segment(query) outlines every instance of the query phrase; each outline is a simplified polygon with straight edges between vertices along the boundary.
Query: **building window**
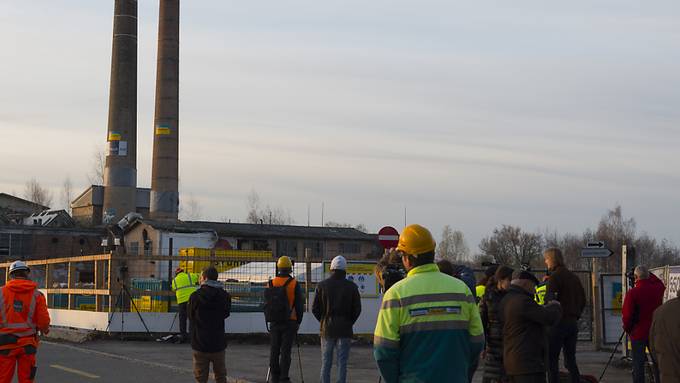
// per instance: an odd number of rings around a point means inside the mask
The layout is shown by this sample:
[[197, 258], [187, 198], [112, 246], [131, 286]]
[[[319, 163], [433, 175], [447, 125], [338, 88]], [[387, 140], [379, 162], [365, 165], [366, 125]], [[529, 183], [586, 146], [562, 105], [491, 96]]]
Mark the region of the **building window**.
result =
[[266, 240], [253, 240], [253, 250], [263, 251], [267, 251], [270, 250], [269, 246], [269, 242]]
[[298, 256], [298, 242], [294, 240], [277, 240], [276, 245], [276, 257], [286, 256], [294, 258]]
[[128, 250], [130, 255], [135, 255], [135, 256], [139, 255], [139, 242], [131, 242]]
[[361, 247], [359, 243], [340, 243], [339, 246], [339, 250], [340, 254], [359, 254], [361, 251]]
[[304, 249], [310, 249], [310, 257], [318, 259], [322, 259], [324, 255], [324, 249], [323, 242], [317, 241], [307, 241], [305, 242], [304, 243]]

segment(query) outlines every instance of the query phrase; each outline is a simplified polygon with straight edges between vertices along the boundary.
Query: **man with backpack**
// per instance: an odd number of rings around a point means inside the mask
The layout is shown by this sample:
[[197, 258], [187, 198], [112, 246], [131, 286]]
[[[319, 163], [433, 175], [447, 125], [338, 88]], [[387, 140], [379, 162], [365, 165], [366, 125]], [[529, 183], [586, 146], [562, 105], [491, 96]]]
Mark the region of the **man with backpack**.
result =
[[359, 317], [361, 312], [361, 299], [357, 285], [346, 278], [347, 261], [341, 254], [333, 258], [330, 267], [331, 274], [329, 278], [319, 283], [316, 290], [312, 311], [315, 317], [320, 323], [320, 332], [322, 355], [321, 383], [331, 383], [331, 367], [333, 363], [333, 353], [337, 348], [337, 355], [338, 383], [345, 383], [347, 366], [353, 331], [352, 327]]
[[273, 383], [283, 383], [290, 382], [289, 373], [291, 361], [291, 349], [304, 314], [304, 297], [301, 287], [291, 275], [293, 266], [290, 257], [283, 256], [278, 259], [276, 266], [276, 277], [269, 281], [267, 290], [265, 290], [265, 319], [268, 324], [271, 337], [270, 360], [270, 370]]

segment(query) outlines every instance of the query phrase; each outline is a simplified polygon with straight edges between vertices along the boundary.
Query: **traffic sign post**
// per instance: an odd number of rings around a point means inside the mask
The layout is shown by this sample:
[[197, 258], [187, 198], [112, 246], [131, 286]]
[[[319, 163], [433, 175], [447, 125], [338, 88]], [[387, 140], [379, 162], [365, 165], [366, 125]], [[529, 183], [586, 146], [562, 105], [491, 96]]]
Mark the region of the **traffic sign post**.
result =
[[615, 253], [607, 248], [604, 241], [589, 241], [586, 246], [586, 247], [581, 250], [581, 258], [605, 258], [609, 257]]
[[584, 258], [605, 258], [609, 257], [615, 253], [609, 249], [605, 248], [601, 249], [585, 248], [581, 250], [581, 257]]
[[387, 226], [380, 229], [378, 233], [378, 242], [382, 245], [384, 249], [388, 249], [397, 247], [399, 238], [399, 232], [395, 228], [390, 226]]
[[601, 301], [600, 303], [599, 268], [599, 258], [607, 258], [614, 254], [614, 252], [607, 248], [604, 241], [589, 241], [581, 251], [581, 258], [592, 258], [591, 274], [592, 294], [591, 300], [593, 304], [593, 341], [595, 349], [598, 350], [601, 348], [602, 330], [601, 324], [602, 320], [600, 309]]

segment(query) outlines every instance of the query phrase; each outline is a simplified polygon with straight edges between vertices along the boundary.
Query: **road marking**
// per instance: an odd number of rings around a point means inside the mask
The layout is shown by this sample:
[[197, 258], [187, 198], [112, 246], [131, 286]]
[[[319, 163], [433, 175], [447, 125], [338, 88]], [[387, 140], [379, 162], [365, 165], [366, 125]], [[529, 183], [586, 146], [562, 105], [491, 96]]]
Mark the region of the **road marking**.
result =
[[49, 366], [56, 369], [57, 369], [74, 374], [82, 376], [87, 378], [96, 379], [100, 378], [100, 376], [92, 374], [82, 371], [79, 370], [66, 367], [59, 365], [53, 364]]
[[[59, 347], [81, 352], [90, 355], [96, 355], [129, 362], [141, 364], [146, 366], [166, 369], [177, 372], [177, 373], [193, 375], [193, 370], [166, 364], [137, 359], [116, 354], [95, 350], [89, 348], [70, 345], [67, 344], [41, 340], [41, 344], [47, 344], [52, 346]], [[242, 378], [235, 378], [228, 376], [226, 381], [236, 383], [253, 383]], [[213, 374], [210, 375], [214, 378]]]

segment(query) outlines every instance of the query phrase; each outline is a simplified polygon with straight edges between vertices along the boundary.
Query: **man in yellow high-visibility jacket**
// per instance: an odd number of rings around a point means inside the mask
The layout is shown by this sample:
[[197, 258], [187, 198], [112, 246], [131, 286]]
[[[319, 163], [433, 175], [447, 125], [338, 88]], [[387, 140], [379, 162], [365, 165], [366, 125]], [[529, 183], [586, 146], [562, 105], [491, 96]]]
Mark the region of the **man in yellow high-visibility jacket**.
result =
[[184, 342], [187, 338], [187, 304], [192, 293], [193, 293], [199, 288], [199, 275], [195, 273], [190, 273], [186, 272], [180, 267], [175, 270], [176, 275], [172, 282], [172, 291], [174, 291], [176, 295], [178, 305], [179, 317], [179, 324], [181, 341]]
[[440, 272], [434, 261], [435, 242], [429, 230], [419, 225], [409, 225], [400, 235], [397, 249], [400, 253], [408, 275], [385, 292], [374, 333], [374, 355], [383, 379], [387, 383], [435, 382], [466, 383], [470, 381], [470, 367], [483, 349], [484, 335], [480, 314], [473, 294], [462, 281]]

